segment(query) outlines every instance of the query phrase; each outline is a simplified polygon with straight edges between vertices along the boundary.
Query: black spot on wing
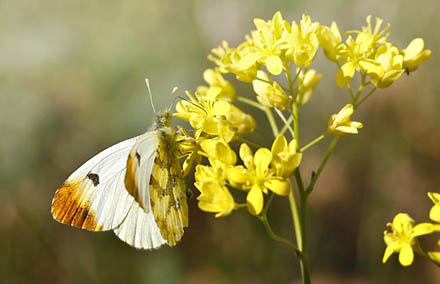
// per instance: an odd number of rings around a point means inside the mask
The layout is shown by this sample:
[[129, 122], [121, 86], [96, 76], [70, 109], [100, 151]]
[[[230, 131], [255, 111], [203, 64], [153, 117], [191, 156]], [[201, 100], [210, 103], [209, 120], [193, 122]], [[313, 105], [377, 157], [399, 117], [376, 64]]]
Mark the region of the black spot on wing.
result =
[[88, 180], [89, 178], [93, 183], [95, 187], [98, 185], [99, 185], [99, 176], [96, 174], [92, 173], [88, 173], [87, 176]]
[[135, 156], [137, 160], [138, 164], [139, 165], [140, 165], [141, 157], [139, 153], [137, 151], [135, 155]]

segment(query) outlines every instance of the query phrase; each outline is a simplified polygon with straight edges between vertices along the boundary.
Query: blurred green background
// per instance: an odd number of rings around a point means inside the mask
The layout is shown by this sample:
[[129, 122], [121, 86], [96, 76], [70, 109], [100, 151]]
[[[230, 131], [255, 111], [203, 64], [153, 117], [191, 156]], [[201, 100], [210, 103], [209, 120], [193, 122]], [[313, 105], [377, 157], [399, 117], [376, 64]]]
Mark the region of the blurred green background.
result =
[[[235, 46], [252, 27], [253, 17], [268, 19], [279, 9], [289, 21], [299, 21], [303, 13], [311, 14], [313, 20], [328, 25], [335, 19], [341, 30], [360, 29], [367, 15], [379, 16], [392, 24], [390, 40], [403, 49], [414, 37], [424, 37], [426, 48], [433, 50], [433, 58], [409, 77], [405, 75], [389, 88], [378, 92], [361, 107], [354, 118], [365, 123], [359, 135], [343, 138], [310, 199], [310, 242], [312, 279], [317, 283], [412, 283], [440, 283], [440, 270], [423, 258], [417, 256], [413, 267], [399, 267], [395, 255], [385, 266], [381, 262], [384, 247], [382, 236], [385, 225], [398, 212], [408, 212], [418, 222], [427, 221], [431, 203], [425, 194], [429, 191], [440, 191], [440, 104], [438, 76], [440, 36], [437, 29], [440, 25], [440, 2], [436, 0], [422, 1], [301, 1], [199, 0], [177, 1], [170, 0], [130, 1], [30, 1], [0, 0], [0, 282], [5, 283], [297, 283], [300, 278], [297, 261], [288, 248], [271, 240], [260, 223], [243, 210], [221, 219], [199, 211], [195, 197], [190, 202], [190, 224], [181, 243], [173, 248], [165, 247], [155, 251], [138, 251], [121, 242], [112, 232], [92, 233], [62, 225], [53, 220], [50, 213], [51, 199], [56, 189], [73, 170], [98, 151], [126, 138], [138, 135], [148, 129], [152, 116], [143, 79], [149, 77], [157, 108], [170, 106], [172, 99], [169, 94], [173, 86], [179, 86], [181, 96], [186, 89], [193, 90], [202, 83], [202, 71], [211, 65], [205, 56], [224, 39]], [[315, 66], [324, 76], [310, 103], [303, 108], [301, 136], [304, 142], [317, 136], [326, 126], [328, 117], [348, 102], [346, 91], [335, 87], [335, 66], [324, 61], [321, 50]], [[293, 237], [287, 200], [277, 198], [269, 215], [275, 231], [285, 236]], [[325, 141], [304, 155], [303, 175], [308, 175], [318, 164], [329, 141]], [[250, 96], [252, 91], [241, 83], [240, 95]], [[434, 248], [434, 241], [426, 240], [429, 247]], [[262, 123], [258, 127], [263, 130], [267, 125]]]

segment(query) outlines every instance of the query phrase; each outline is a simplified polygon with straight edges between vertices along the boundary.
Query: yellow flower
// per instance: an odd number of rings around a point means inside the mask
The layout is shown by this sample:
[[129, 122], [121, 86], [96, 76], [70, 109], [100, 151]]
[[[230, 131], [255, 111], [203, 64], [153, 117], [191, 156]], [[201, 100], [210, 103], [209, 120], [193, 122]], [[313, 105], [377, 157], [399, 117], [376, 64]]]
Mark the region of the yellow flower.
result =
[[211, 135], [222, 136], [226, 141], [230, 141], [234, 135], [234, 131], [230, 125], [226, 120], [225, 115], [231, 111], [231, 104], [225, 101], [216, 99], [220, 92], [220, 88], [215, 89], [212, 89], [203, 96], [202, 96], [196, 92], [194, 97], [189, 91], [185, 92], [191, 101], [182, 100], [177, 103], [176, 108], [177, 113], [172, 114], [176, 117], [185, 121], [188, 121], [195, 130], [195, 138], [198, 139], [202, 132]]
[[276, 170], [276, 175], [282, 177], [286, 177], [290, 176], [293, 171], [298, 167], [301, 161], [302, 155], [301, 153], [297, 153], [297, 142], [295, 139], [291, 140], [289, 144], [287, 144], [287, 141], [284, 135], [278, 135], [274, 141], [271, 149], [272, 155], [272, 164]]
[[176, 139], [181, 157], [185, 157], [182, 168], [183, 170], [183, 176], [185, 176], [189, 173], [191, 169], [193, 164], [196, 163], [196, 164], [201, 162], [201, 157], [199, 154], [200, 149], [199, 141], [204, 138], [200, 136], [198, 140], [197, 140], [187, 134], [186, 130], [182, 126], [177, 126], [179, 134]]
[[208, 57], [209, 60], [214, 62], [218, 67], [220, 72], [225, 73], [230, 72], [236, 75], [237, 80], [245, 82], [251, 82], [255, 79], [257, 71], [257, 67], [254, 60], [247, 55], [256, 53], [256, 48], [248, 43], [249, 42], [244, 42], [236, 48], [230, 48], [226, 41], [223, 41], [222, 46], [212, 49], [211, 53]]
[[391, 85], [394, 81], [398, 79], [404, 71], [403, 66], [403, 56], [400, 54], [398, 49], [393, 44], [387, 43], [379, 48], [376, 53], [375, 61], [380, 64], [378, 67], [368, 73], [371, 77], [373, 84], [380, 88], [385, 88]]
[[[257, 78], [252, 82], [254, 90], [257, 95], [257, 99], [262, 105], [270, 107], [274, 107], [280, 110], [284, 110], [290, 107], [292, 103], [292, 99], [286, 94], [278, 83], [274, 81], [274, 82], [271, 81], [269, 76], [263, 71], [259, 70], [257, 74]], [[267, 82], [271, 82], [272, 84], [268, 83]]]
[[330, 27], [321, 25], [317, 33], [319, 44], [323, 49], [326, 56], [330, 60], [336, 62], [337, 60], [338, 50], [337, 48], [341, 42], [341, 35], [338, 28], [337, 24], [333, 21]]
[[357, 129], [363, 127], [362, 123], [349, 120], [351, 116], [354, 112], [353, 106], [351, 104], [347, 104], [344, 108], [340, 110], [338, 114], [333, 114], [330, 119], [328, 123], [328, 128], [327, 132], [336, 136], [340, 136], [346, 134], [355, 134], [359, 133]]
[[[350, 82], [354, 75], [355, 71], [364, 71], [368, 74], [374, 74], [378, 77], [382, 77], [385, 71], [381, 69], [381, 63], [374, 60], [375, 53], [378, 45], [382, 45], [386, 43], [387, 34], [386, 33], [390, 27], [389, 23], [385, 28], [381, 30], [381, 26], [383, 22], [380, 18], [376, 18], [376, 24], [374, 29], [372, 28], [371, 21], [371, 16], [367, 16], [367, 26], [362, 28], [362, 31], [349, 31], [346, 33], [352, 33], [357, 34], [355, 39], [351, 36], [348, 37], [346, 41], [338, 46], [337, 57], [338, 61], [345, 62], [338, 71], [336, 78], [337, 85], [342, 88]], [[390, 78], [397, 75], [389, 73], [386, 82], [388, 83]]]
[[251, 214], [258, 215], [262, 211], [264, 200], [263, 193], [267, 194], [269, 190], [279, 195], [286, 196], [290, 190], [290, 183], [285, 179], [273, 175], [273, 171], [269, 167], [272, 160], [272, 154], [267, 148], [261, 148], [256, 151], [255, 155], [253, 155], [251, 150], [247, 144], [242, 144], [240, 148], [240, 156], [244, 163], [245, 167], [239, 166], [231, 167], [226, 170], [226, 177], [234, 187], [238, 187], [244, 190], [249, 191], [246, 198], [248, 209]]
[[224, 78], [220, 71], [212, 69], [206, 69], [203, 74], [204, 80], [209, 84], [209, 88], [205, 86], [201, 86], [197, 88], [198, 93], [202, 94], [206, 94], [211, 88], [220, 88], [220, 91], [217, 97], [219, 99], [224, 99], [228, 101], [232, 101], [235, 96], [235, 89], [231, 83]]
[[424, 46], [424, 42], [422, 38], [417, 38], [411, 41], [411, 42], [406, 49], [402, 50], [404, 57], [403, 59], [404, 67], [407, 71], [407, 72], [411, 72], [417, 69], [419, 65], [423, 63], [429, 59], [432, 55], [432, 51], [430, 50], [423, 50]]
[[377, 45], [385, 44], [387, 38], [389, 34], [385, 33], [391, 28], [389, 22], [385, 27], [385, 28], [381, 30], [382, 25], [384, 21], [376, 16], [376, 24], [373, 30], [371, 20], [373, 16], [369, 15], [366, 20], [367, 22], [367, 26], [363, 26], [361, 31], [350, 31], [347, 33], [357, 33], [356, 42], [359, 46], [361, 52], [368, 52], [372, 54]]
[[294, 61], [297, 66], [308, 67], [312, 62], [317, 52], [319, 45], [317, 34], [319, 26], [319, 22], [312, 22], [311, 18], [307, 15], [303, 15], [299, 25], [293, 21], [291, 27], [287, 26], [287, 34], [283, 38], [283, 44], [279, 47], [286, 50], [286, 57]]
[[304, 73], [299, 67], [297, 70], [297, 83], [298, 81], [296, 100], [297, 104], [302, 105], [306, 104], [310, 99], [314, 90], [322, 78], [322, 75], [317, 73], [315, 70], [311, 69], [308, 70]]
[[251, 133], [255, 130], [256, 124], [256, 122], [253, 116], [249, 114], [244, 113], [242, 110], [237, 107], [231, 104], [231, 108], [229, 112], [225, 115], [226, 119], [231, 125], [234, 131], [238, 134], [246, 134]]
[[235, 207], [234, 199], [225, 185], [226, 171], [227, 168], [233, 166], [236, 162], [236, 156], [234, 151], [225, 142], [218, 139], [207, 139], [200, 143], [201, 148], [209, 160], [211, 166], [198, 165], [196, 166], [195, 179], [195, 186], [202, 194], [197, 198], [199, 202], [198, 205], [201, 210], [216, 213], [215, 217], [228, 216]]
[[376, 73], [378, 68], [381, 67], [379, 63], [368, 57], [373, 51], [366, 48], [370, 45], [363, 44], [365, 43], [356, 39], [355, 41], [350, 35], [344, 43], [339, 45], [338, 50], [338, 60], [344, 62], [345, 62], [338, 71], [336, 77], [336, 82], [338, 86], [342, 88], [350, 82], [354, 75], [356, 70], [362, 70], [367, 73]]
[[429, 223], [422, 223], [414, 226], [415, 222], [409, 215], [403, 213], [399, 213], [394, 218], [392, 223], [388, 223], [387, 226], [391, 227], [392, 232], [384, 231], [384, 240], [387, 246], [382, 260], [384, 264], [393, 253], [399, 253], [399, 261], [401, 265], [408, 266], [412, 264], [414, 257], [413, 247], [414, 248], [418, 247], [417, 237], [420, 236], [432, 233], [434, 230], [434, 226]]
[[[209, 212], [216, 213], [215, 217], [220, 217], [229, 215], [235, 208], [235, 203], [233, 198], [227, 187], [214, 182], [206, 182], [199, 186], [196, 185], [201, 193], [197, 198], [199, 208], [204, 211]], [[195, 168], [199, 169], [200, 165]]]
[[235, 165], [237, 158], [235, 153], [226, 142], [220, 139], [216, 138], [217, 139], [206, 139], [201, 142], [200, 145], [204, 155], [208, 157], [211, 163], [215, 160], [219, 161], [225, 165], [231, 166]]
[[258, 62], [266, 66], [267, 70], [274, 75], [279, 75], [283, 69], [283, 64], [280, 57], [281, 53], [281, 49], [279, 47], [279, 42], [285, 29], [288, 24], [282, 17], [281, 12], [276, 12], [271, 20], [267, 22], [258, 18], [254, 19], [254, 24], [257, 30], [251, 32], [251, 36], [246, 38], [249, 43], [256, 48], [254, 52], [249, 54], [242, 58], [239, 64], [242, 69], [246, 69]]
[[434, 205], [431, 209], [429, 215], [430, 219], [438, 223], [440, 223], [440, 193], [430, 192], [427, 194], [434, 204]]

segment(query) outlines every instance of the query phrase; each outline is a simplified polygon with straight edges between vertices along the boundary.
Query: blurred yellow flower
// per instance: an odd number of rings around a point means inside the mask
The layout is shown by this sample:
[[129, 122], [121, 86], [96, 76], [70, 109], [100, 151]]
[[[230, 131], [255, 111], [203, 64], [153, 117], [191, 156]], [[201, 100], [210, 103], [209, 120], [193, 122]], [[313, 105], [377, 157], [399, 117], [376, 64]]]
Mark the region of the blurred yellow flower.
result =
[[240, 109], [237, 107], [231, 104], [231, 108], [229, 112], [225, 115], [226, 119], [231, 125], [234, 131], [238, 134], [247, 134], [251, 133], [255, 130], [256, 124], [256, 122], [253, 116], [249, 114], [245, 113]]
[[289, 60], [293, 60], [297, 66], [306, 67], [310, 66], [318, 50], [319, 44], [317, 33], [320, 26], [318, 22], [312, 22], [311, 17], [307, 15], [303, 15], [299, 25], [293, 21], [291, 26], [286, 26], [288, 32], [283, 37], [283, 44], [279, 47], [286, 50], [286, 56]]
[[240, 148], [240, 156], [244, 163], [245, 167], [241, 166], [230, 167], [226, 171], [226, 177], [234, 187], [239, 187], [244, 190], [249, 191], [246, 198], [248, 209], [251, 214], [257, 215], [262, 212], [264, 202], [263, 193], [267, 194], [269, 190], [279, 195], [286, 196], [290, 190], [290, 185], [288, 181], [282, 177], [274, 176], [274, 172], [269, 167], [272, 160], [272, 154], [267, 148], [259, 148], [254, 155], [247, 144], [243, 143]]
[[272, 164], [276, 170], [276, 175], [282, 177], [286, 177], [290, 176], [293, 172], [299, 165], [301, 161], [302, 157], [302, 153], [297, 153], [297, 142], [294, 138], [288, 145], [286, 138], [282, 135], [278, 135], [274, 141], [271, 149], [272, 155]]
[[430, 50], [424, 50], [424, 43], [423, 39], [419, 38], [413, 39], [406, 49], [402, 50], [402, 52], [404, 56], [403, 60], [404, 68], [409, 72], [411, 72], [417, 69], [419, 65], [423, 63], [429, 59], [432, 55], [432, 51]]
[[436, 222], [440, 223], [440, 194], [438, 193], [432, 192], [428, 192], [428, 195], [434, 204], [434, 205], [431, 209], [429, 215], [430, 219]]
[[256, 52], [256, 48], [247, 42], [243, 42], [236, 48], [230, 48], [226, 41], [222, 41], [222, 46], [212, 49], [211, 53], [208, 57], [209, 60], [214, 62], [218, 67], [220, 72], [225, 73], [231, 72], [236, 75], [236, 79], [245, 82], [251, 82], [255, 79], [258, 69], [255, 63], [256, 59], [249, 57], [249, 54], [253, 54]]
[[399, 213], [394, 218], [392, 223], [388, 223], [387, 226], [391, 227], [392, 232], [384, 231], [384, 240], [387, 246], [382, 260], [384, 264], [393, 253], [399, 253], [399, 261], [401, 265], [408, 266], [412, 264], [414, 257], [413, 249], [417, 244], [416, 237], [432, 233], [434, 230], [434, 226], [429, 223], [422, 223], [415, 226], [414, 220], [407, 214]]
[[225, 79], [222, 74], [219, 70], [211, 69], [206, 69], [203, 74], [204, 79], [209, 85], [209, 87], [201, 86], [197, 88], [197, 92], [201, 94], [206, 94], [210, 88], [220, 88], [220, 91], [217, 97], [219, 99], [224, 99], [228, 101], [232, 101], [235, 96], [235, 89], [231, 83]]
[[252, 82], [253, 88], [256, 94], [257, 94], [257, 98], [258, 102], [265, 106], [274, 107], [280, 110], [284, 110], [292, 105], [292, 98], [288, 96], [277, 82], [271, 81], [269, 76], [263, 71], [259, 70], [257, 74], [257, 78]]
[[349, 35], [345, 43], [339, 45], [338, 50], [338, 60], [344, 62], [345, 62], [338, 71], [336, 77], [336, 82], [338, 86], [342, 88], [350, 82], [354, 75], [356, 70], [362, 70], [367, 73], [377, 73], [380, 66], [381, 65], [368, 57], [372, 51], [365, 48], [369, 45], [366, 45], [362, 42], [355, 40]]
[[368, 73], [371, 77], [373, 84], [380, 88], [385, 88], [391, 85], [394, 81], [398, 79], [404, 71], [403, 66], [403, 57], [395, 46], [390, 43], [388, 43], [378, 48], [376, 55], [375, 61], [381, 65], [373, 72]]
[[341, 35], [338, 28], [337, 24], [333, 21], [330, 27], [321, 25], [319, 28], [317, 33], [319, 44], [323, 49], [326, 56], [329, 60], [336, 62], [338, 53], [338, 47], [341, 42]]
[[358, 134], [358, 129], [363, 127], [362, 123], [349, 120], [354, 111], [353, 105], [347, 104], [344, 108], [340, 110], [338, 114], [333, 114], [329, 120], [328, 124], [328, 128], [327, 132], [336, 136], [340, 136], [346, 134]]
[[314, 90], [322, 78], [322, 75], [317, 73], [314, 69], [310, 69], [304, 72], [299, 68], [297, 70], [297, 76], [296, 103], [300, 105], [300, 106], [306, 104], [310, 99], [312, 95]]

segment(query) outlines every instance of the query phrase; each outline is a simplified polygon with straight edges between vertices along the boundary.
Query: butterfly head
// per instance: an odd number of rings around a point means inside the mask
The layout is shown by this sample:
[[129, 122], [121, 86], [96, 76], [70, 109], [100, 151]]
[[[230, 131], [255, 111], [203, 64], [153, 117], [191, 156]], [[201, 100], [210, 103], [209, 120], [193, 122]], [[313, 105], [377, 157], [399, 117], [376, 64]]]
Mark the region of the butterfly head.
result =
[[153, 126], [154, 129], [156, 130], [169, 127], [171, 126], [171, 121], [172, 117], [171, 113], [169, 109], [165, 109], [167, 110], [162, 111], [155, 115]]

